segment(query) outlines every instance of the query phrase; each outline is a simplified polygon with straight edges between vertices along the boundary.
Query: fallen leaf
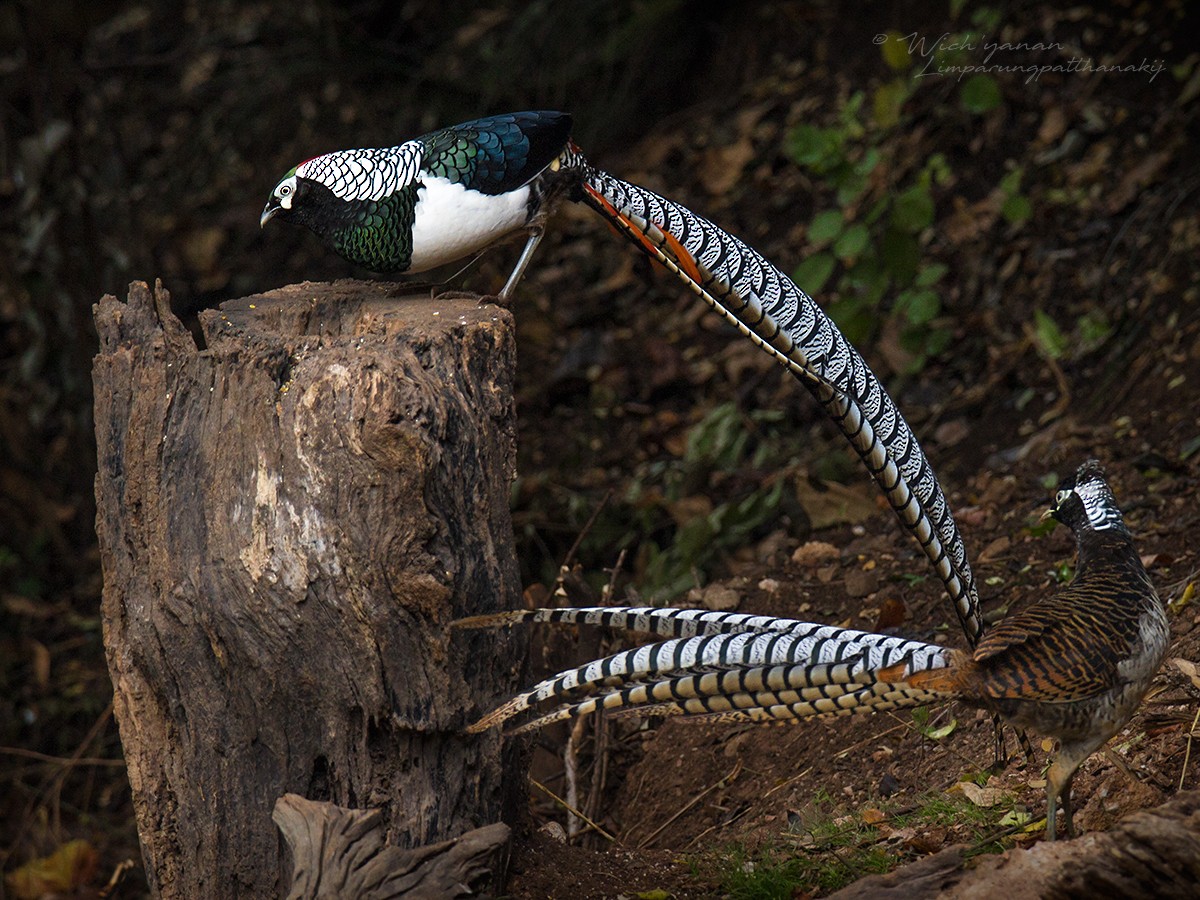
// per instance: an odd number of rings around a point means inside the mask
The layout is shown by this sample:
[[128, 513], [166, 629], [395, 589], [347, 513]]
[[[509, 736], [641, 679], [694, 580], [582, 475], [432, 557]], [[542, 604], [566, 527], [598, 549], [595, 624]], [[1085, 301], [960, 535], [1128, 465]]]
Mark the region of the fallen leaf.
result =
[[1196, 582], [1189, 582], [1180, 596], [1176, 599], [1169, 602], [1169, 609], [1173, 612], [1177, 613], [1193, 601], [1196, 593]]
[[957, 722], [954, 718], [948, 724], [937, 728], [930, 729], [924, 732], [925, 736], [933, 740], [941, 740], [949, 736], [957, 728]]
[[998, 824], [1002, 826], [1023, 826], [1030, 822], [1031, 817], [1029, 813], [1023, 810], [1012, 809], [1000, 819]]
[[965, 419], [959, 418], [942, 424], [934, 431], [934, 438], [936, 442], [945, 447], [951, 447], [960, 443], [970, 435], [970, 428]]
[[858, 524], [878, 512], [873, 494], [868, 492], [865, 486], [851, 487], [835, 482], [815, 482], [808, 478], [798, 478], [796, 485], [796, 498], [808, 514], [813, 529], [819, 529], [841, 524]]
[[1190, 661], [1182, 658], [1174, 658], [1169, 661], [1173, 665], [1183, 674], [1191, 680], [1194, 686], [1200, 689], [1200, 668]]
[[886, 814], [877, 808], [869, 807], [861, 811], [862, 822], [869, 825], [874, 825], [878, 824], [886, 819]]
[[86, 840], [76, 840], [65, 844], [52, 854], [26, 863], [5, 877], [5, 886], [15, 900], [37, 900], [47, 894], [58, 893], [73, 893], [78, 888], [88, 883], [95, 874], [98, 863], [98, 853]]
[[991, 541], [980, 554], [978, 558], [980, 563], [984, 563], [994, 561], [1008, 551], [1011, 546], [1011, 539], [1006, 536], [1001, 536]]
[[982, 787], [973, 782], [963, 781], [956, 785], [973, 805], [983, 808], [990, 808], [1004, 801], [1007, 796], [1005, 792], [998, 788]]

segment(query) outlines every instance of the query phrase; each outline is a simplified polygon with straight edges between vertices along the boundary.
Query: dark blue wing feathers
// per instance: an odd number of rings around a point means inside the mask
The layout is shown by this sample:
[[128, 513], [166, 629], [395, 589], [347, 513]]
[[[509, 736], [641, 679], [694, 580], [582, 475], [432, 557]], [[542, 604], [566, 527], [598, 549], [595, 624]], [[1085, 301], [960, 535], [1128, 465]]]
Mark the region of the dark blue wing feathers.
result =
[[437, 131], [419, 138], [426, 147], [421, 167], [426, 171], [485, 194], [502, 194], [526, 184], [555, 159], [567, 145], [572, 123], [570, 114], [550, 111], [529, 111], [478, 119]]

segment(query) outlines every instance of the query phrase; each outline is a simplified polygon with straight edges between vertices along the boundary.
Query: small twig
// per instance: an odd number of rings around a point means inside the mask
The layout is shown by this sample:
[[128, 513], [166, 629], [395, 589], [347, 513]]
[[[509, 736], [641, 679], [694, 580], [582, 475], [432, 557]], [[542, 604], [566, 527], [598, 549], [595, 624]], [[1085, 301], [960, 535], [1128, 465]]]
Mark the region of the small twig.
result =
[[685, 851], [696, 845], [703, 838], [717, 829], [729, 826], [740, 820], [752, 810], [753, 806], [747, 805], [747, 806], [727, 820], [708, 827], [698, 834], [684, 846], [683, 850]]
[[55, 756], [24, 748], [0, 746], [0, 755], [6, 755], [26, 758], [48, 763], [61, 765], [65, 767], [80, 766], [96, 766], [125, 767], [126, 763], [124, 759], [86, 757], [71, 758]]
[[566, 571], [570, 567], [584, 539], [596, 522], [600, 514], [610, 501], [615, 491], [610, 488], [591, 514], [564, 558], [561, 569]]
[[[867, 744], [871, 743], [899, 730], [914, 728], [912, 722], [899, 721], [899, 724], [885, 730], [844, 748], [836, 754], [836, 758], [843, 758], [849, 753]], [[889, 713], [895, 718], [899, 718], [892, 713]]]
[[1178, 790], [1183, 790], [1184, 781], [1192, 747], [1193, 736], [1198, 723], [1200, 723], [1200, 709], [1198, 709], [1196, 716], [1193, 721], [1193, 723], [1188, 735], [1184, 760], [1181, 768], [1181, 772]]
[[627, 552], [627, 548], [622, 548], [614, 565], [610, 571], [610, 578], [601, 595], [603, 602], [609, 603], [615, 591], [616, 583], [618, 577], [622, 569]]
[[544, 785], [531, 777], [530, 782], [570, 813], [580, 818], [599, 834], [611, 842], [619, 844], [617, 839], [596, 823], [587, 817], [580, 811], [572, 806]]
[[694, 797], [637, 845], [638, 850], [646, 849], [654, 840], [663, 831], [675, 821], [696, 805], [706, 796], [713, 791], [736, 779], [742, 768], [742, 762], [739, 758], [734, 768], [730, 773]]
[[1059, 399], [1054, 405], [1044, 412], [1039, 419], [1039, 424], [1043, 425], [1060, 417], [1070, 405], [1071, 399], [1071, 393], [1070, 386], [1059, 363], [1038, 339], [1033, 327], [1027, 322], [1023, 322], [1022, 327], [1034, 350], [1050, 370], [1056, 382], [1059, 392]]
[[599, 807], [600, 798], [603, 794], [606, 783], [608, 756], [608, 724], [602, 708], [593, 716], [594, 754], [591, 783], [586, 803], [584, 807], [585, 811], [590, 817], [595, 818]]
[[814, 767], [810, 766], [799, 773], [789, 778], [772, 788], [763, 795], [763, 799], [768, 798], [778, 791], [792, 784], [812, 772]]
[[1119, 769], [1134, 783], [1139, 783], [1140, 780], [1127, 764], [1111, 747], [1106, 745], [1103, 751], [1108, 760], [1112, 763]]
[[31, 816], [38, 804], [45, 803], [50, 807], [51, 819], [55, 831], [60, 830], [59, 798], [62, 786], [70, 772], [84, 758], [84, 753], [91, 743], [99, 736], [112, 714], [114, 704], [110, 701], [106, 708], [94, 722], [72, 754], [58, 763], [58, 770], [45, 778], [35, 794], [30, 799], [20, 819], [20, 823], [4, 858], [11, 858], [14, 850], [23, 838]]
[[[579, 806], [578, 797], [577, 768], [578, 764], [578, 745], [583, 738], [583, 734], [586, 723], [586, 717], [576, 717], [565, 746], [563, 755], [567, 805], [572, 809]], [[569, 838], [575, 837], [579, 832], [582, 818], [573, 814], [568, 817], [567, 826], [567, 833]]]
[[115, 892], [124, 880], [128, 872], [136, 867], [133, 859], [126, 859], [119, 863], [114, 870], [107, 884], [102, 888], [97, 891], [97, 895], [103, 900], [113, 896]]

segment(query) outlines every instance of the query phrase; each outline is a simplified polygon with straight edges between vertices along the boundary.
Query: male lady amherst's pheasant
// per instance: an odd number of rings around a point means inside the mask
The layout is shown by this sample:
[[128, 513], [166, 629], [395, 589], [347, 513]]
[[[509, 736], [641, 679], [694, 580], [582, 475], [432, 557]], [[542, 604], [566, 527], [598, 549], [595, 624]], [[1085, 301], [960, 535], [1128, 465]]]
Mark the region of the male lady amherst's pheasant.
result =
[[782, 272], [746, 244], [681, 205], [592, 167], [569, 138], [570, 116], [555, 112], [521, 112], [468, 122], [386, 149], [339, 151], [310, 159], [287, 173], [274, 189], [260, 221], [278, 218], [307, 225], [345, 257], [375, 271], [418, 272], [477, 251], [524, 229], [530, 237], [501, 294], [507, 298], [527, 265], [551, 205], [563, 195], [588, 204], [634, 244], [671, 271], [736, 328], [800, 379], [852, 444], [905, 527], [914, 535], [945, 585], [971, 646], [984, 631], [977, 594], [962, 538], [937, 479], [911, 429], [869, 366], [819, 307]]
[[1059, 749], [1047, 775], [1047, 834], [1056, 837], [1056, 810], [1061, 797], [1067, 835], [1072, 834], [1071, 780], [1078, 766], [1112, 737], [1133, 714], [1167, 651], [1169, 632], [1164, 609], [1143, 566], [1099, 464], [1090, 460], [1063, 484], [1047, 514], [1073, 529], [1079, 558], [1072, 584], [999, 622], [969, 653], [914, 640], [780, 618], [691, 610], [652, 608], [547, 609], [509, 612], [458, 621], [457, 627], [489, 627], [527, 621], [582, 623], [621, 627], [673, 638], [617, 654], [559, 674], [516, 696], [469, 727], [473, 733], [490, 728], [547, 699], [564, 704], [515, 730], [521, 732], [596, 710], [631, 707], [652, 715], [692, 715], [718, 721], [769, 721], [896, 709], [955, 699], [992, 711], [1011, 723], [1059, 739]]
[[259, 221], [263, 227], [273, 217], [307, 226], [346, 259], [377, 272], [420, 273], [479, 251], [521, 230], [530, 233], [523, 253], [500, 296], [506, 299], [522, 274], [541, 236], [545, 216], [550, 211], [557, 161], [568, 143], [572, 117], [559, 112], [521, 112], [473, 121], [434, 132], [391, 148], [338, 151], [310, 159], [289, 170], [275, 187]]

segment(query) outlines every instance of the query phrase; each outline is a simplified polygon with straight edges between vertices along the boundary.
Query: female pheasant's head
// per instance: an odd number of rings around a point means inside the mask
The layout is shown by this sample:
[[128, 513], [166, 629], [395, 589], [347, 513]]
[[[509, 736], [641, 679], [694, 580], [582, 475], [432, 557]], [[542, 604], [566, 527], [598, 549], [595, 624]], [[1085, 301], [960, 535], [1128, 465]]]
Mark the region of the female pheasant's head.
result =
[[1052, 518], [1067, 525], [1078, 534], [1084, 531], [1125, 530], [1121, 512], [1105, 479], [1104, 470], [1096, 460], [1089, 460], [1079, 467], [1074, 476], [1065, 480], [1056, 494], [1053, 505], [1042, 517]]

